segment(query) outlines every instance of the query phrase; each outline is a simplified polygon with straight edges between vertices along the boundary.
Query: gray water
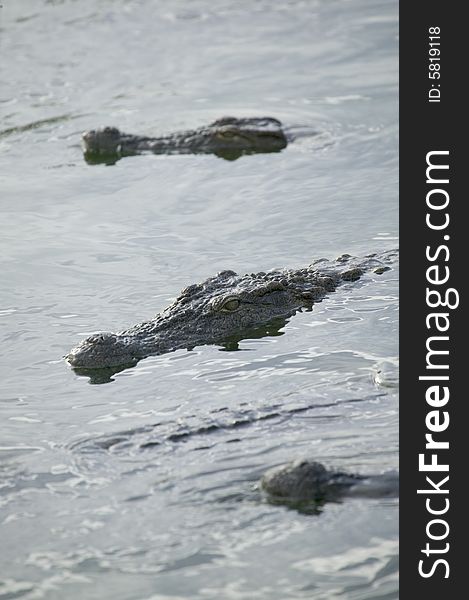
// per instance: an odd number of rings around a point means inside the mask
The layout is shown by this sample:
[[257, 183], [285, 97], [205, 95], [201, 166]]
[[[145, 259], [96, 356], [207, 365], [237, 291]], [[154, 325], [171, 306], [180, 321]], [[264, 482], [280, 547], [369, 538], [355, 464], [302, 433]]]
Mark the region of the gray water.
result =
[[[329, 466], [367, 475], [397, 468], [397, 413], [398, 293], [397, 269], [345, 285], [310, 311], [295, 315], [278, 336], [242, 341], [237, 353], [210, 346], [149, 358], [98, 386], [75, 374], [61, 357], [90, 332], [120, 329], [149, 318], [169, 303], [182, 288], [225, 269], [247, 272], [307, 265], [317, 257], [333, 258], [343, 252], [360, 255], [397, 247], [397, 2], [386, 0], [216, 0], [3, 0], [0, 10], [0, 138], [1, 278], [0, 599], [178, 600], [185, 599], [397, 599], [398, 500], [356, 499], [326, 504], [314, 516], [268, 503], [256, 484], [266, 468], [308, 456]], [[125, 131], [153, 135], [199, 126], [224, 115], [277, 117], [298, 136], [282, 153], [245, 156], [231, 162], [212, 156], [142, 156], [126, 158], [111, 166], [85, 164], [80, 147], [80, 132], [102, 125], [115, 125]]]

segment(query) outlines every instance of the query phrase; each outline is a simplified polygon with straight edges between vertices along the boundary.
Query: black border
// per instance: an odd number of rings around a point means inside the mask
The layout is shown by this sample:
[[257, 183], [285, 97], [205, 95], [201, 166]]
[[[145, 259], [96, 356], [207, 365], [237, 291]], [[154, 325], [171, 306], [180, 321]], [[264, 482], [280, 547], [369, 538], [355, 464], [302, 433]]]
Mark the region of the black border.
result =
[[[464, 318], [466, 274], [463, 270], [468, 252], [464, 244], [467, 226], [464, 211], [466, 197], [462, 189], [462, 180], [465, 174], [463, 163], [467, 152], [462, 143], [467, 122], [462, 111], [466, 74], [464, 42], [468, 39], [469, 24], [462, 15], [464, 3], [429, 0], [423, 3], [400, 2], [400, 247], [401, 251], [400, 286], [401, 309], [400, 326], [401, 392], [400, 401], [400, 581], [401, 599], [415, 598], [419, 591], [426, 600], [464, 597], [464, 522], [461, 507], [466, 504], [460, 482], [468, 471], [465, 464], [469, 454], [463, 446], [465, 419], [463, 413], [468, 394], [464, 389], [466, 364], [465, 333], [469, 328]], [[429, 382], [418, 381], [419, 376], [425, 374], [428, 331], [424, 318], [431, 311], [426, 304], [426, 271], [429, 265], [425, 253], [427, 244], [436, 248], [442, 242], [443, 232], [433, 231], [426, 226], [426, 195], [429, 189], [426, 179], [426, 154], [434, 150], [448, 150], [449, 184], [444, 186], [450, 196], [449, 212], [450, 224], [444, 233], [449, 235], [450, 256], [448, 262], [441, 260], [438, 264], [450, 266], [449, 286], [458, 289], [460, 300], [459, 307], [450, 311], [449, 354], [445, 359], [448, 364], [450, 399], [446, 407], [450, 418], [449, 428], [438, 438], [449, 440], [449, 449], [440, 452], [440, 462], [449, 463], [449, 492], [450, 508], [444, 516], [449, 524], [448, 553], [432, 556], [447, 559], [449, 566], [449, 577], [445, 579], [446, 569], [441, 564], [431, 577], [423, 578], [418, 573], [419, 560], [427, 558], [421, 551], [427, 541], [426, 526], [431, 517], [425, 509], [425, 496], [417, 494], [417, 489], [426, 488], [425, 476], [431, 474], [418, 472], [418, 455], [425, 451], [426, 415], [431, 409], [426, 402], [425, 392]], [[441, 31], [441, 78], [436, 82], [429, 78], [429, 27], [439, 27]], [[440, 83], [441, 102], [428, 102], [428, 93], [432, 83]], [[442, 473], [435, 473], [435, 480], [442, 479]]]

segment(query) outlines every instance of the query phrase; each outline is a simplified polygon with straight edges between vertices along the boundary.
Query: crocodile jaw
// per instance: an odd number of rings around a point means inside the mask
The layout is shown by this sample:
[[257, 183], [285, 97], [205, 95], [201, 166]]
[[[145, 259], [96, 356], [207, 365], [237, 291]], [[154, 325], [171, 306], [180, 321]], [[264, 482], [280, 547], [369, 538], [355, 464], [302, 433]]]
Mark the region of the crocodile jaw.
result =
[[133, 363], [148, 355], [141, 343], [138, 347], [131, 338], [112, 333], [106, 332], [92, 335], [85, 339], [68, 353], [65, 358], [73, 368], [94, 369], [116, 367]]

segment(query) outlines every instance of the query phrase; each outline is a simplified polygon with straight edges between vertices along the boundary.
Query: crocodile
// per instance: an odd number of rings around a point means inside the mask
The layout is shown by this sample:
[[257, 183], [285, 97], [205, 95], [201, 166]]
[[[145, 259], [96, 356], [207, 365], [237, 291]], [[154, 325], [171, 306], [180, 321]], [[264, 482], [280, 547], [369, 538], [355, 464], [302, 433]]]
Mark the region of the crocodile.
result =
[[248, 337], [256, 337], [274, 334], [298, 311], [312, 310], [313, 304], [320, 301], [342, 283], [358, 280], [367, 270], [379, 274], [390, 269], [389, 265], [397, 255], [395, 251], [387, 251], [380, 255], [370, 254], [359, 260], [345, 253], [334, 261], [319, 259], [306, 268], [277, 270], [240, 275], [230, 270], [223, 271], [201, 283], [191, 285], [183, 290], [175, 301], [151, 319], [116, 333], [107, 332], [93, 334], [85, 339], [64, 357], [76, 369], [100, 369], [132, 366], [145, 357], [162, 354], [180, 349], [192, 349], [197, 346], [212, 344], [225, 346], [234, 349], [239, 341]]
[[380, 474], [367, 476], [339, 471], [329, 470], [322, 464], [313, 460], [299, 460], [268, 470], [261, 479], [260, 487], [267, 495], [270, 502], [274, 504], [285, 504], [291, 507], [298, 508], [316, 507], [328, 502], [337, 502], [346, 497], [390, 498], [399, 496], [399, 479], [397, 471], [390, 471]]
[[281, 122], [275, 118], [265, 117], [246, 118], [224, 117], [206, 126], [159, 137], [150, 137], [123, 133], [113, 126], [84, 132], [82, 136], [83, 147], [85, 160], [90, 164], [101, 163], [113, 164], [122, 157], [146, 153], [161, 154], [212, 154], [228, 160], [234, 160], [245, 154], [278, 152], [287, 146], [288, 141]]

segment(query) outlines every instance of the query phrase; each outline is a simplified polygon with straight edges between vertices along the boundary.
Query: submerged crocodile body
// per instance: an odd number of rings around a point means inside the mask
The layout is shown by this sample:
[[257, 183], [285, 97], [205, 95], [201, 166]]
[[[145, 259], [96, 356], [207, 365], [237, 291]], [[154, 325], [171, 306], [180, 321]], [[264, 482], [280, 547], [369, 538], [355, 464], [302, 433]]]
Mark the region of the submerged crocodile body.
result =
[[261, 487], [273, 503], [286, 504], [295, 507], [315, 506], [330, 502], [336, 502], [345, 497], [365, 497], [374, 498], [397, 497], [399, 493], [399, 478], [396, 472], [392, 471], [378, 475], [366, 476], [337, 471], [329, 471], [320, 462], [304, 460], [294, 462], [271, 469], [265, 473], [261, 480]]
[[85, 132], [82, 137], [85, 159], [89, 163], [103, 163], [113, 164], [122, 157], [146, 153], [163, 154], [214, 154], [228, 160], [233, 160], [245, 154], [278, 152], [287, 146], [288, 141], [281, 124], [277, 119], [267, 117], [259, 118], [245, 118], [225, 117], [215, 121], [207, 126], [192, 130], [175, 133], [157, 138], [123, 133], [113, 126]]
[[99, 333], [86, 338], [65, 357], [75, 369], [98, 369], [133, 365], [139, 360], [152, 355], [162, 354], [179, 349], [191, 349], [200, 345], [214, 344], [232, 346], [246, 337], [257, 337], [274, 334], [286, 323], [287, 319], [302, 309], [311, 310], [314, 303], [318, 302], [344, 282], [358, 280], [367, 270], [380, 274], [388, 269], [397, 252], [389, 251], [379, 255], [371, 254], [359, 260], [345, 254], [334, 261], [318, 260], [308, 267], [300, 269], [288, 269], [248, 274], [241, 276], [232, 271], [224, 271], [200, 283], [186, 287], [175, 301], [152, 319], [117, 333]]

